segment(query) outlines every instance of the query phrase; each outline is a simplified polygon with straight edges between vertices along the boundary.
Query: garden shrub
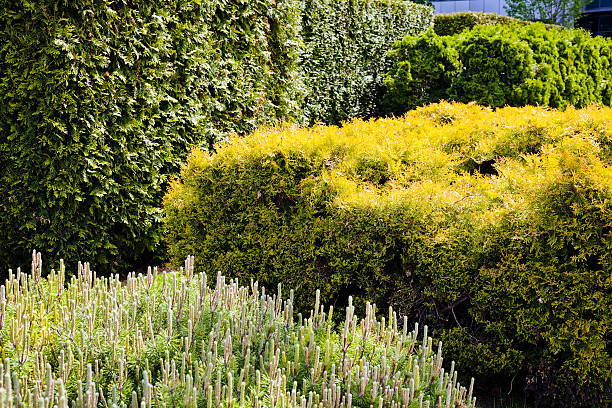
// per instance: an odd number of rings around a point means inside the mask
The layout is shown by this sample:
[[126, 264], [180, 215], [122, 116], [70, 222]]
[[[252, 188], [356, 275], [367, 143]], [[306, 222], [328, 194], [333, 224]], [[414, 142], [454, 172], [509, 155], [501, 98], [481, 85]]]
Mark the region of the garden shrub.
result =
[[150, 268], [146, 274], [130, 274], [124, 283], [118, 277], [96, 278], [89, 265], [79, 263], [78, 274], [67, 282], [64, 264], [44, 278], [40, 253], [33, 253], [32, 274], [12, 273], [0, 290], [0, 349], [4, 358], [0, 367], [3, 377], [0, 387], [0, 408], [21, 407], [186, 407], [304, 408], [389, 406], [474, 408], [473, 378], [469, 390], [459, 384], [454, 363], [443, 362], [441, 342], [434, 345], [426, 327], [409, 331], [407, 319], [390, 310], [378, 319], [376, 306], [367, 304], [364, 315], [359, 316], [351, 303], [347, 305], [344, 322], [336, 328], [333, 319], [333, 307], [325, 308], [317, 299], [308, 315], [294, 314], [292, 290], [287, 298], [282, 297], [280, 285], [277, 293], [269, 293], [255, 282], [245, 288], [219, 274], [210, 284], [205, 274], [194, 274], [194, 257], [188, 258], [180, 272], [158, 273]]
[[456, 74], [461, 68], [457, 51], [451, 46], [452, 40], [447, 37], [436, 36], [431, 30], [420, 36], [407, 36], [395, 44], [389, 56], [393, 60], [397, 61], [384, 83], [387, 90], [383, 107], [388, 113], [401, 114], [405, 112], [407, 107], [423, 106], [432, 101], [437, 101], [448, 98], [448, 91]]
[[[540, 105], [563, 109], [569, 104], [580, 107], [593, 103], [612, 104], [612, 40], [599, 37], [592, 38], [584, 30], [550, 30], [540, 23], [526, 25], [481, 25], [455, 36], [435, 37], [430, 33], [414, 38], [408, 37], [395, 44], [391, 53], [394, 63], [385, 80], [386, 92], [383, 103], [387, 113], [402, 113], [421, 104], [447, 99], [464, 102], [475, 102], [492, 107]], [[423, 60], [432, 64], [433, 70], [423, 69]]]
[[[540, 59], [535, 55], [539, 51], [531, 47], [530, 41], [525, 40], [526, 35], [518, 34], [515, 29], [497, 30], [478, 27], [469, 33], [458, 51], [463, 70], [452, 83], [449, 97], [454, 100], [473, 101], [488, 106], [498, 107], [506, 105], [514, 106], [537, 105], [559, 107], [559, 101], [551, 100], [550, 93], [564, 84], [553, 74], [557, 74], [544, 59], [555, 59], [546, 52], [556, 51], [549, 38], [542, 41], [547, 47], [539, 52]], [[550, 37], [548, 31], [539, 31], [540, 34]]]
[[176, 172], [190, 144], [211, 144], [221, 133], [250, 131], [256, 123], [270, 123], [279, 118], [290, 118], [294, 109], [292, 82], [296, 76], [295, 46], [284, 38], [295, 38], [299, 18], [293, 1], [233, 3], [210, 1], [155, 1], [143, 3], [105, 1], [53, 1], [7, 2], [1, 7], [0, 90], [0, 165], [3, 169], [0, 181], [0, 252], [4, 261], [18, 264], [26, 255], [24, 248], [38, 247], [56, 255], [62, 253], [71, 258], [85, 257], [111, 268], [123, 265], [154, 249], [160, 238], [159, 205], [169, 173]]
[[280, 283], [295, 288], [295, 307], [304, 311], [314, 300], [315, 288], [320, 288], [323, 301], [343, 306], [351, 293], [357, 306], [372, 301], [384, 308], [390, 306], [412, 319], [429, 325], [444, 342], [464, 374], [480, 374], [487, 386], [524, 386], [543, 399], [540, 406], [563, 406], [559, 395], [573, 395], [566, 406], [604, 406], [609, 400], [612, 372], [610, 361], [612, 273], [612, 176], [611, 159], [612, 108], [595, 107], [557, 111], [531, 107], [492, 110], [474, 105], [440, 103], [412, 111], [400, 119], [354, 120], [341, 128], [320, 126], [309, 129], [286, 127], [259, 130], [249, 137], [222, 145], [214, 155], [195, 149], [165, 199], [167, 244], [174, 261], [193, 252], [204, 270], [221, 271], [246, 282], [253, 278], [269, 286]]
[[305, 116], [310, 124], [321, 122], [328, 124], [336, 124], [353, 117], [370, 117], [380, 112], [381, 85], [385, 74], [391, 66], [386, 54], [392, 45], [406, 35], [415, 35], [430, 27], [433, 16], [433, 8], [403, 0], [304, 0], [302, 24], [302, 34], [304, 42], [304, 48], [300, 58], [303, 80], [306, 86], [306, 95], [303, 106]]
[[[434, 32], [438, 35], [443, 36], [451, 36], [473, 28], [479, 25], [512, 25], [516, 24], [523, 25], [530, 25], [532, 22], [506, 16], [503, 16], [496, 13], [474, 12], [456, 12], [458, 13], [437, 14], [434, 16], [433, 25]], [[547, 29], [561, 30], [562, 26], [546, 24]]]
[[[314, 10], [297, 0], [230, 2], [210, 0], [128, 2], [105, 0], [50, 1], [46, 0], [4, 2], [0, 9], [0, 173], [0, 259], [15, 266], [27, 259], [27, 248], [38, 248], [57, 257], [61, 254], [70, 259], [89, 259], [112, 270], [141, 261], [160, 247], [160, 202], [170, 174], [176, 174], [191, 145], [209, 147], [229, 133], [246, 134], [259, 125], [288, 120], [304, 121], [304, 71], [312, 82], [308, 106], [310, 120], [331, 120], [321, 107], [330, 103], [330, 92], [340, 82], [352, 99], [341, 99], [348, 107], [359, 97], [369, 98], [370, 84], [378, 84], [387, 68], [377, 56], [404, 33], [418, 33], [419, 27], [431, 24], [431, 8], [398, 1], [327, 2]], [[337, 55], [325, 54], [327, 66], [313, 62], [330, 39], [306, 31], [321, 28], [325, 12], [334, 9], [342, 24], [330, 24], [327, 33], [338, 35], [352, 70], [374, 76], [359, 85], [347, 80], [341, 63], [332, 68]], [[322, 87], [328, 74], [337, 78]], [[302, 17], [310, 20], [301, 32]], [[357, 55], [375, 43], [370, 53]]]

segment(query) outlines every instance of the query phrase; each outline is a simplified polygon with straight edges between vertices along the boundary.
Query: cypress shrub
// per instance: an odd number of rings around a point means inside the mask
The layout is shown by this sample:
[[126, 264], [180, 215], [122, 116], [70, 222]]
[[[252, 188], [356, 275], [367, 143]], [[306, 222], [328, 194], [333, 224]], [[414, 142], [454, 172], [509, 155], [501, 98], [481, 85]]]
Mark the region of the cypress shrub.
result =
[[387, 89], [384, 102], [384, 108], [388, 113], [401, 114], [405, 112], [407, 107], [423, 106], [432, 101], [437, 101], [448, 98], [448, 91], [456, 74], [460, 69], [459, 55], [455, 49], [451, 38], [438, 36], [430, 30], [422, 36], [407, 36], [395, 44], [389, 55], [390, 59], [397, 61], [384, 83]]
[[[515, 24], [524, 25], [529, 25], [533, 22], [500, 15], [496, 13], [474, 12], [456, 12], [458, 13], [436, 14], [433, 20], [433, 28], [436, 34], [442, 36], [451, 36], [473, 28], [478, 25], [511, 25]], [[561, 30], [561, 26], [549, 24], [545, 24], [548, 29]]]
[[[308, 65], [310, 50], [323, 48], [327, 37], [301, 34], [302, 13], [314, 22], [324, 18], [323, 12], [337, 9], [341, 30], [332, 25], [327, 31], [340, 35], [354, 67], [382, 79], [380, 61], [371, 61], [404, 32], [418, 33], [418, 27], [431, 23], [431, 9], [402, 2], [356, 2], [327, 5], [315, 10], [304, 9], [305, 3], [295, 0], [228, 2], [217, 0], [161, 1], [61, 0], [10, 0], [0, 6], [0, 178], [0, 259], [14, 266], [28, 260], [27, 248], [38, 248], [55, 257], [90, 259], [105, 268], [115, 269], [133, 263], [158, 250], [161, 237], [160, 203], [169, 175], [177, 173], [192, 144], [208, 148], [229, 133], [245, 134], [259, 125], [284, 120], [305, 121], [302, 109], [307, 90], [301, 77], [304, 70], [321, 85], [327, 73], [315, 73], [316, 68], [334, 71], [329, 65]], [[328, 103], [330, 91], [339, 82], [330, 80], [325, 92], [312, 88], [309, 106]], [[371, 89], [342, 79], [352, 101]], [[375, 40], [380, 42], [372, 54], [355, 56]], [[330, 115], [309, 110], [310, 120], [328, 120]], [[384, 24], [363, 34], [359, 30], [369, 24]], [[393, 28], [390, 34], [381, 35], [381, 30]], [[405, 29], [413, 22], [413, 31]], [[348, 6], [353, 12], [343, 14]]]
[[[540, 23], [525, 25], [481, 25], [457, 35], [438, 38], [429, 33], [417, 38], [407, 38], [395, 44], [391, 53], [394, 63], [385, 80], [386, 92], [383, 103], [387, 113], [402, 113], [421, 104], [447, 99], [464, 102], [475, 102], [492, 107], [540, 105], [563, 109], [569, 104], [580, 107], [593, 103], [612, 105], [612, 40], [600, 37], [593, 38], [583, 30], [550, 30]], [[430, 63], [432, 68], [428, 70], [423, 61]]]
[[433, 16], [433, 8], [403, 0], [304, 0], [304, 6], [302, 22], [302, 34], [304, 41], [304, 49], [300, 57], [301, 72], [306, 88], [306, 95], [303, 106], [305, 116], [309, 124], [319, 123], [336, 124], [353, 117], [369, 117], [380, 113], [381, 86], [385, 73], [390, 69], [390, 62], [386, 54], [392, 45], [406, 35], [415, 35], [430, 27]]
[[411, 111], [400, 119], [353, 121], [340, 128], [319, 126], [309, 129], [286, 127], [260, 130], [245, 139], [234, 139], [211, 154], [195, 149], [165, 199], [168, 250], [175, 261], [193, 252], [205, 270], [228, 272], [241, 281], [257, 280], [269, 286], [281, 283], [295, 288], [295, 308], [305, 310], [319, 287], [323, 301], [343, 306], [351, 293], [357, 306], [372, 301], [383, 307], [391, 306], [411, 319], [428, 324], [447, 345], [448, 352], [465, 374], [476, 374], [491, 386], [507, 386], [515, 376], [514, 387], [528, 387], [544, 406], [602, 406], [611, 403], [608, 392], [612, 382], [610, 347], [612, 292], [612, 216], [612, 108], [568, 109], [564, 112], [535, 108], [505, 108], [494, 111], [480, 106], [443, 103]]

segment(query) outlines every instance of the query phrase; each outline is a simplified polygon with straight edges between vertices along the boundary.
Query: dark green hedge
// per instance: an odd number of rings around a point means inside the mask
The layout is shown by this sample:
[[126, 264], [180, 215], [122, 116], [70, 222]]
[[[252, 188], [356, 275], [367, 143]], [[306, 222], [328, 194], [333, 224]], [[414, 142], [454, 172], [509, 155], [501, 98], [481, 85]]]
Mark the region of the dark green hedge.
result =
[[[381, 83], [383, 65], [373, 59], [405, 32], [418, 33], [418, 27], [431, 25], [431, 9], [398, 1], [337, 2], [319, 9], [305, 9], [306, 3], [297, 0], [255, 1], [189, 0], [185, 1], [79, 0], [7, 0], [0, 7], [0, 205], [0, 258], [16, 265], [28, 260], [29, 249], [36, 248], [52, 258], [84, 259], [113, 268], [139, 260], [156, 250], [160, 241], [160, 203], [169, 175], [176, 173], [192, 144], [208, 147], [229, 133], [247, 134], [257, 126], [283, 120], [331, 120], [322, 106], [331, 105], [332, 84], [320, 89], [326, 79], [335, 85], [340, 81], [353, 99], [338, 99], [351, 104], [359, 94], [371, 89], [346, 79], [343, 64], [310, 65], [308, 50], [325, 48], [329, 36], [339, 35], [351, 67], [375, 76], [369, 83]], [[302, 13], [312, 21], [311, 26], [320, 29], [326, 13], [333, 9], [340, 21], [327, 27], [324, 36], [301, 35]], [[355, 56], [374, 42], [378, 43], [372, 54]], [[318, 110], [302, 111], [308, 91], [308, 107], [319, 106]], [[313, 80], [319, 88], [303, 85]], [[381, 29], [390, 29], [390, 34], [381, 35]], [[363, 109], [348, 114], [362, 114]]]
[[165, 200], [167, 242], [174, 262], [194, 253], [199, 269], [224, 272], [246, 283], [252, 278], [271, 288], [280, 283], [295, 290], [296, 308], [306, 310], [317, 288], [322, 288], [322, 299], [341, 308], [352, 293], [358, 306], [373, 300], [382, 311], [391, 305], [412, 320], [428, 324], [444, 342], [446, 355], [481, 384], [501, 387], [506, 393], [514, 377], [514, 390], [528, 387], [530, 399], [540, 399], [540, 406], [605, 406], [610, 403], [611, 372], [612, 306], [612, 114], [611, 108], [557, 111], [536, 108], [505, 108], [493, 112], [474, 105], [441, 104], [410, 112], [403, 118], [369, 122], [355, 121], [341, 128], [262, 130], [244, 140], [236, 139], [213, 155], [195, 151]]
[[507, 25], [477, 26], [473, 29], [454, 36], [439, 37], [430, 32], [420, 37], [407, 37], [395, 44], [391, 54], [394, 64], [385, 81], [387, 91], [384, 97], [384, 105], [389, 113], [400, 114], [419, 105], [444, 99], [465, 102], [473, 101], [491, 107], [537, 105], [564, 109], [569, 104], [579, 107], [594, 103], [612, 105], [612, 39], [591, 36], [583, 30], [550, 30], [540, 23], [525, 25]]
[[[478, 25], [508, 25], [512, 24], [527, 25], [532, 24], [532, 22], [510, 17], [504, 16], [495, 13], [473, 12], [456, 12], [458, 13], [436, 14], [434, 18], [434, 24], [433, 29], [436, 34], [442, 36], [447, 36], [454, 35], [473, 28]], [[561, 26], [547, 24], [546, 27], [550, 29], [561, 30]]]
[[304, 49], [300, 59], [303, 80], [306, 86], [306, 96], [303, 107], [307, 121], [311, 124], [317, 122], [337, 124], [352, 117], [368, 117], [380, 113], [381, 87], [385, 74], [391, 66], [386, 54], [392, 45], [406, 35], [415, 35], [430, 27], [434, 9], [403, 0], [336, 0], [332, 1], [304, 0], [302, 31], [304, 42]]

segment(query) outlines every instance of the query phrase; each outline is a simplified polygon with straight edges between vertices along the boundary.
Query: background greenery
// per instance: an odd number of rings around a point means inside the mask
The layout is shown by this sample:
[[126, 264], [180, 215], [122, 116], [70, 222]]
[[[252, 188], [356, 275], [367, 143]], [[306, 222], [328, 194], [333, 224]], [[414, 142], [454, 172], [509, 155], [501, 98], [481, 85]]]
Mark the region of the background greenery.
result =
[[[507, 25], [512, 24], [529, 25], [533, 22], [500, 15], [495, 13], [475, 12], [456, 12], [458, 13], [438, 14], [435, 15], [433, 29], [437, 35], [442, 36], [454, 35], [473, 28], [478, 25]], [[547, 28], [562, 30], [561, 26], [547, 24]]]
[[370, 117], [380, 114], [380, 102], [384, 77], [391, 64], [387, 56], [389, 49], [393, 43], [407, 35], [415, 35], [430, 27], [434, 10], [408, 1], [370, 1], [338, 0], [331, 1], [305, 0], [303, 5], [302, 34], [304, 41], [304, 49], [300, 56], [301, 75], [306, 87], [306, 95], [303, 105], [303, 112], [309, 125], [319, 122], [330, 124], [336, 124], [353, 117]]
[[440, 37], [430, 31], [418, 37], [406, 37], [395, 45], [391, 52], [394, 63], [385, 80], [386, 92], [383, 103], [389, 113], [400, 114], [417, 106], [443, 99], [477, 103], [491, 107], [537, 105], [563, 109], [569, 105], [580, 107], [595, 103], [612, 105], [612, 39], [593, 37], [583, 30], [567, 30], [536, 23], [526, 25], [509, 23], [507, 24], [479, 25], [454, 35]]
[[555, 24], [559, 24], [569, 28], [573, 28], [583, 14], [587, 5], [593, 1], [590, 0], [508, 0], [504, 8], [509, 16], [532, 21], [541, 21]]
[[515, 376], [514, 387], [526, 386], [537, 406], [604, 406], [609, 403], [612, 369], [610, 362], [612, 237], [611, 108], [594, 108], [561, 112], [537, 108], [507, 108], [494, 111], [477, 106], [440, 104], [411, 111], [401, 119], [351, 122], [343, 127], [283, 128], [257, 131], [254, 135], [221, 146], [215, 155], [195, 150], [165, 201], [168, 250], [175, 261], [192, 252], [206, 269], [231, 273], [245, 283], [253, 279], [270, 286], [280, 282], [295, 289], [295, 307], [302, 311], [313, 299], [316, 287], [321, 287], [323, 300], [332, 304], [346, 304], [348, 294], [354, 294], [356, 306], [371, 300], [383, 309], [390, 305], [413, 321], [426, 322], [445, 343], [448, 354], [467, 375], [479, 375], [481, 385], [507, 388]]
[[[406, 32], [415, 33], [431, 24], [432, 9], [401, 1], [359, 1], [322, 3], [319, 9], [297, 0], [230, 2], [222, 0], [185, 1], [37, 0], [10, 0], [0, 6], [0, 166], [0, 253], [3, 268], [27, 263], [28, 249], [38, 248], [54, 258], [88, 259], [108, 270], [134, 266], [158, 251], [161, 238], [160, 203], [169, 175], [176, 174], [191, 145], [209, 147], [229, 133], [248, 134], [257, 126], [285, 120], [299, 121], [337, 120], [369, 111], [376, 103], [370, 93], [382, 83], [385, 51]], [[357, 81], [347, 67], [370, 77]], [[363, 101], [357, 109], [338, 108]], [[328, 12], [338, 18], [329, 25]]]

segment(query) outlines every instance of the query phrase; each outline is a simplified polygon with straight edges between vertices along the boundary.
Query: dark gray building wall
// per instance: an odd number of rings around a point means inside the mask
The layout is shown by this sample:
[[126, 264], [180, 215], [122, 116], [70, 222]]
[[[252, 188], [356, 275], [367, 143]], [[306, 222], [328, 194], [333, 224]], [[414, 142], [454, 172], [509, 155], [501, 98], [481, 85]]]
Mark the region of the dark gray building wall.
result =
[[612, 37], [612, 0], [595, 0], [585, 7], [585, 14], [578, 22], [577, 26], [587, 29], [595, 34], [610, 37]]

